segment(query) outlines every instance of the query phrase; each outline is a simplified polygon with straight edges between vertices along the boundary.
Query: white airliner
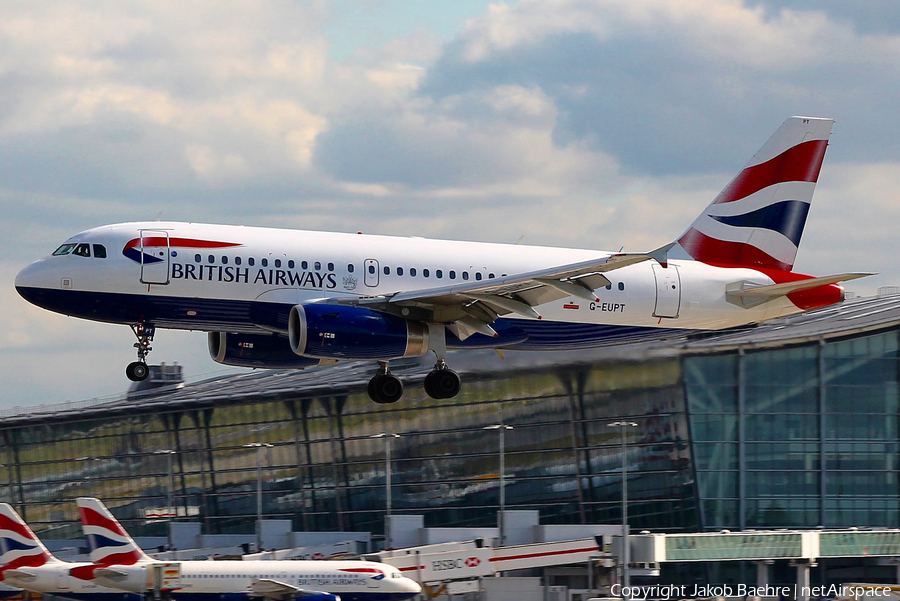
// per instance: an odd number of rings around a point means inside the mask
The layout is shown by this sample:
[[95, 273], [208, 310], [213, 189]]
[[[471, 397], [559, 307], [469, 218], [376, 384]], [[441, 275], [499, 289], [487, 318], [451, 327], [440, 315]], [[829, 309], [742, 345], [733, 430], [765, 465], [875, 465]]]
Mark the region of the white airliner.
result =
[[9, 504], [3, 503], [0, 506], [0, 577], [5, 585], [9, 585], [30, 591], [83, 601], [142, 601], [141, 595], [114, 588], [103, 587], [94, 582], [75, 578], [70, 575], [70, 570], [76, 567], [93, 565], [85, 562], [79, 563], [64, 562], [54, 557]]
[[72, 569], [71, 574], [76, 577], [134, 593], [146, 593], [153, 578], [154, 565], [161, 567], [160, 589], [168, 592], [176, 601], [246, 601], [250, 598], [261, 597], [280, 600], [299, 599], [306, 601], [398, 601], [411, 598], [421, 592], [421, 586], [390, 565], [366, 561], [228, 561], [202, 561], [160, 562], [145, 555], [100, 500], [84, 497], [77, 500], [83, 528], [87, 537], [93, 564]]
[[850, 273], [818, 278], [791, 272], [833, 123], [829, 118], [793, 117], [787, 120], [676, 242], [649, 253], [628, 253], [352, 234], [168, 222], [133, 222], [99, 227], [76, 234], [47, 257], [21, 270], [15, 286], [24, 299], [49, 310], [91, 320], [130, 325], [137, 337], [137, 359], [125, 371], [132, 381], [147, 378], [146, 360], [157, 327], [208, 331], [210, 355], [218, 363], [249, 367], [298, 368], [340, 360], [378, 361], [381, 365], [367, 387], [375, 402], [392, 403], [402, 397], [403, 383], [389, 372], [388, 360], [434, 353], [438, 362], [423, 383], [432, 398], [451, 398], [460, 391], [460, 379], [445, 363], [447, 348], [566, 349], [665, 337], [677, 332], [720, 329], [750, 324], [840, 302], [844, 291], [837, 283], [869, 274]]

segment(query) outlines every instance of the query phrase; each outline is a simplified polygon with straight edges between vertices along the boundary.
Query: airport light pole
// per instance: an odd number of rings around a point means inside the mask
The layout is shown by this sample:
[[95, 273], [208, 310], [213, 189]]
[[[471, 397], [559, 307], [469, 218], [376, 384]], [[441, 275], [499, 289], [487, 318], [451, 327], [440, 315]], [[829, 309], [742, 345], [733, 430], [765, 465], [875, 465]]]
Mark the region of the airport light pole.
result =
[[622, 465], [622, 552], [621, 550], [622, 578], [621, 583], [623, 588], [630, 587], [630, 580], [628, 572], [628, 567], [630, 560], [629, 535], [627, 505], [627, 479], [626, 428], [631, 427], [637, 427], [638, 423], [627, 421], [618, 421], [607, 424], [610, 427], [620, 427], [621, 441]]
[[167, 539], [168, 551], [173, 551], [173, 544], [172, 525], [176, 511], [174, 505], [174, 489], [173, 466], [173, 456], [176, 452], [175, 450], [167, 449], [156, 451], [156, 454], [165, 454], [167, 457], [167, 510], [166, 512], [168, 520], [167, 529]]
[[261, 552], [263, 547], [262, 544], [262, 472], [261, 468], [262, 464], [261, 457], [263, 449], [270, 449], [273, 445], [268, 443], [257, 443], [244, 444], [243, 447], [257, 449], [257, 479], [256, 512], [257, 516], [256, 525], [257, 552]]
[[499, 433], [499, 460], [500, 464], [499, 473], [499, 481], [500, 485], [499, 496], [499, 503], [498, 526], [500, 542], [500, 546], [505, 546], [505, 519], [504, 515], [505, 509], [505, 431], [515, 429], [511, 426], [503, 424], [496, 424], [490, 426], [484, 427], [483, 430], [497, 430]]
[[391, 440], [394, 438], [400, 438], [402, 435], [384, 432], [371, 436], [371, 438], [383, 438], [385, 443], [386, 485], [386, 506], [385, 529], [385, 549], [393, 549], [391, 521], [392, 499], [392, 481], [391, 458]]

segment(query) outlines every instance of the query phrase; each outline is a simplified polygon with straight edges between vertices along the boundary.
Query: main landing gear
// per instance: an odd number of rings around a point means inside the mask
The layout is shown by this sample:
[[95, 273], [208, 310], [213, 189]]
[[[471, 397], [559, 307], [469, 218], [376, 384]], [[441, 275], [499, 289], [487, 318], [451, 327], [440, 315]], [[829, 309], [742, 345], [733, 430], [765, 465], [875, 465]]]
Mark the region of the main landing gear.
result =
[[146, 380], [149, 375], [149, 368], [146, 362], [146, 357], [153, 348], [149, 346], [153, 339], [155, 332], [155, 327], [149, 324], [139, 323], [130, 326], [134, 334], [138, 341], [133, 345], [137, 350], [138, 361], [130, 363], [126, 368], [126, 375], [128, 379], [134, 382], [138, 382]]
[[438, 399], [442, 399], [453, 398], [459, 393], [461, 386], [460, 378], [456, 372], [449, 368], [444, 360], [439, 359], [432, 371], [425, 377], [424, 384], [424, 390], [431, 398]]
[[381, 404], [386, 404], [393, 403], [399, 400], [403, 393], [403, 384], [397, 377], [392, 375], [386, 362], [381, 362], [378, 370], [375, 375], [369, 382], [367, 391], [370, 398], [375, 402]]
[[[446, 399], [454, 397], [459, 393], [461, 386], [460, 378], [457, 373], [448, 367], [445, 361], [441, 359], [437, 363], [432, 371], [424, 378], [424, 390], [429, 397], [436, 399]], [[370, 398], [376, 403], [385, 404], [393, 403], [399, 400], [403, 393], [403, 384], [396, 376], [392, 375], [386, 362], [381, 362], [377, 373], [369, 382], [367, 391]]]

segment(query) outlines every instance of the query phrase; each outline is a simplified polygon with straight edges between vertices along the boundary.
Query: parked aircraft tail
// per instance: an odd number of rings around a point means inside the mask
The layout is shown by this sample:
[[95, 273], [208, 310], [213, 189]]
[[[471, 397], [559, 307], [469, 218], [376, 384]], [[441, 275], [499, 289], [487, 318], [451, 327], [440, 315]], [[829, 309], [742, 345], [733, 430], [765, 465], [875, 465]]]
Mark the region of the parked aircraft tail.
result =
[[736, 177], [722, 191], [677, 241], [682, 251], [692, 258], [706, 263], [788, 271], [792, 269], [834, 120], [810, 117], [791, 117], [785, 121]]
[[90, 497], [78, 497], [76, 501], [84, 532], [88, 542], [91, 562], [99, 566], [122, 565], [131, 565], [139, 562], [154, 561], [143, 552], [103, 503], [98, 499]]
[[6, 575], [11, 571], [41, 566], [51, 562], [58, 561], [47, 549], [13, 508], [12, 506], [6, 503], [0, 503], [0, 574]]

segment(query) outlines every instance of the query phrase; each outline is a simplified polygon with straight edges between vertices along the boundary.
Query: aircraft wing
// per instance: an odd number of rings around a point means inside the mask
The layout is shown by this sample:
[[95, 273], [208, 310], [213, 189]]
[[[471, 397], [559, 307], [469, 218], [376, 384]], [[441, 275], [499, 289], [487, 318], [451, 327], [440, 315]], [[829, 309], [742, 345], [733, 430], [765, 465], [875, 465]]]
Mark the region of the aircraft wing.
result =
[[301, 598], [307, 596], [318, 596], [331, 595], [325, 591], [300, 588], [280, 581], [269, 579], [262, 579], [255, 582], [251, 585], [251, 591], [254, 596], [261, 596], [270, 599], [284, 600], [297, 598]]
[[604, 274], [637, 263], [654, 260], [665, 266], [668, 251], [674, 244], [670, 244], [649, 253], [616, 253], [586, 261], [486, 280], [461, 282], [439, 287], [365, 298], [328, 301], [366, 306], [412, 319], [446, 324], [461, 340], [476, 332], [492, 336], [497, 335], [490, 326], [499, 316], [512, 313], [536, 319], [542, 319], [534, 307], [559, 299], [574, 296], [590, 301], [598, 300], [593, 290], [611, 284]]

